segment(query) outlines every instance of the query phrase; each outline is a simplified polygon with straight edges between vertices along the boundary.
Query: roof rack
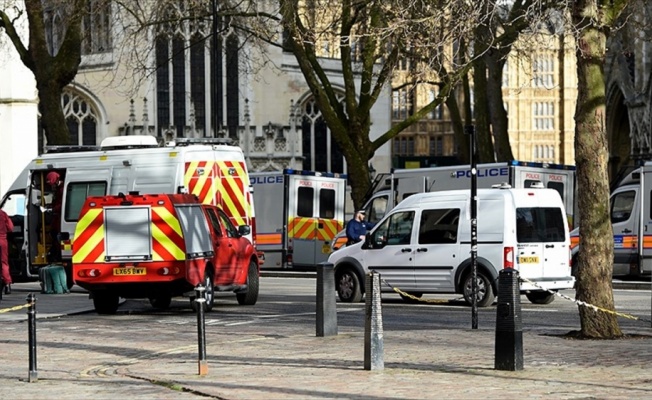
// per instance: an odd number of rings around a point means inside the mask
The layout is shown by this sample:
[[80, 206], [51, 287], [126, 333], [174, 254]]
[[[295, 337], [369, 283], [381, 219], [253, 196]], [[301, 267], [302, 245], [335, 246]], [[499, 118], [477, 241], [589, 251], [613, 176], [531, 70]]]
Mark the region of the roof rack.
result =
[[171, 145], [182, 146], [186, 146], [194, 144], [213, 145], [232, 145], [234, 141], [230, 138], [177, 138], [168, 144]]
[[51, 145], [49, 146], [45, 146], [45, 153], [51, 154], [56, 153], [69, 153], [87, 151], [95, 151], [99, 150], [99, 146], [83, 145]]

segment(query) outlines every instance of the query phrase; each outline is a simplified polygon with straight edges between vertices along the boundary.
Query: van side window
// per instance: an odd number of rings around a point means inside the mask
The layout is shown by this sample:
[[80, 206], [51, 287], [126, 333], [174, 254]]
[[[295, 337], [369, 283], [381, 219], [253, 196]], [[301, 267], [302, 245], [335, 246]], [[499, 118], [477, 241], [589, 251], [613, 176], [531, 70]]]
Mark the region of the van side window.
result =
[[386, 209], [387, 211], [388, 196], [381, 196], [383, 197], [378, 197], [374, 199], [370, 205], [370, 207], [367, 211], [367, 221], [372, 223], [376, 223], [382, 219], [385, 215]]
[[207, 208], [206, 210], [207, 212], [208, 218], [213, 229], [217, 236], [223, 236], [222, 231], [217, 215], [215, 214], [215, 210], [211, 208]]
[[78, 221], [80, 212], [87, 197], [92, 196], [102, 196], [106, 195], [106, 182], [73, 182], [68, 184], [66, 196], [66, 200], [64, 218], [67, 221]]
[[517, 208], [516, 213], [517, 225], [517, 242], [522, 243], [549, 242], [563, 242], [565, 239], [565, 231], [564, 229], [566, 220], [560, 208], [550, 207], [539, 207], [535, 208]]
[[238, 231], [230, 220], [228, 216], [221, 210], [218, 211], [218, 212], [221, 223], [224, 227], [227, 233], [228, 238], [229, 237], [237, 237], [238, 235]]
[[546, 187], [556, 190], [559, 194], [563, 202], [564, 200], [565, 202], [564, 195], [564, 184], [561, 182], [548, 182]]
[[329, 189], [321, 189], [319, 192], [319, 218], [329, 219], [333, 219], [335, 216], [335, 190]]
[[300, 186], [297, 191], [297, 216], [311, 218], [313, 217], [313, 207], [314, 189], [310, 187]]
[[421, 215], [418, 242], [420, 244], [437, 244], [456, 243], [459, 223], [460, 209], [444, 209], [424, 210]]
[[636, 192], [632, 190], [630, 191], [624, 191], [616, 194], [612, 197], [611, 202], [611, 223], [615, 223], [627, 221], [630, 217], [634, 205], [635, 197]]
[[410, 243], [412, 229], [414, 218], [414, 211], [408, 211], [404, 212], [398, 212], [392, 215], [381, 224], [373, 233], [372, 242], [375, 247], [381, 247], [384, 245], [402, 245]]

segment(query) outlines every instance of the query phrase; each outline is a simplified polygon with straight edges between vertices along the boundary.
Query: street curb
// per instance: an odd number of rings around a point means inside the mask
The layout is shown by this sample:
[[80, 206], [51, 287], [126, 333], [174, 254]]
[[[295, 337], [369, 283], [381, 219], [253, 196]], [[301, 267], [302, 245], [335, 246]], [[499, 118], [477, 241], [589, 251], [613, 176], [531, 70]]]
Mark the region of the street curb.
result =
[[269, 277], [292, 278], [316, 278], [316, 271], [296, 271], [274, 270], [261, 270], [260, 275], [262, 277]]
[[[309, 278], [316, 279], [316, 272], [312, 271], [300, 271], [278, 270], [261, 270], [260, 275], [262, 277], [289, 278]], [[639, 281], [627, 281], [613, 280], [612, 285], [613, 289], [624, 290], [652, 290], [651, 282]]]
[[650, 282], [632, 281], [633, 282], [623, 281], [613, 281], [612, 284], [613, 289], [628, 290], [651, 290], [652, 287]]

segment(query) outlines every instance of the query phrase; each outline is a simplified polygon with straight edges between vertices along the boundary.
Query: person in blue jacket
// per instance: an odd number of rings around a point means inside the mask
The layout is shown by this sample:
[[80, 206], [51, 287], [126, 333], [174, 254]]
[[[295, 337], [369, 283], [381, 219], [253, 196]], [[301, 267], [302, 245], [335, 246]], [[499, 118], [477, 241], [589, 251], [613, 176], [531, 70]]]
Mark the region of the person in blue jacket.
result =
[[365, 215], [365, 210], [358, 210], [355, 214], [353, 219], [348, 222], [346, 227], [347, 245], [350, 245], [361, 241], [365, 239], [366, 234], [369, 229], [373, 228], [374, 224], [364, 221]]

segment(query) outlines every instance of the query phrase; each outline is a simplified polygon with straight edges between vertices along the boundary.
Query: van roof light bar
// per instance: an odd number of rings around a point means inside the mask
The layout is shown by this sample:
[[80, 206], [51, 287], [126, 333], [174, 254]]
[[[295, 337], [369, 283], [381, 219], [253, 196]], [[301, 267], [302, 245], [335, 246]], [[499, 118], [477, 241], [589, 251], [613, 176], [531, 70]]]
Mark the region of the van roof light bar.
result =
[[174, 142], [176, 146], [186, 146], [195, 144], [212, 145], [233, 145], [233, 140], [230, 138], [175, 138]]
[[45, 153], [51, 154], [58, 153], [68, 153], [88, 151], [96, 151], [100, 149], [96, 146], [86, 145], [51, 145], [49, 146], [45, 146]]

